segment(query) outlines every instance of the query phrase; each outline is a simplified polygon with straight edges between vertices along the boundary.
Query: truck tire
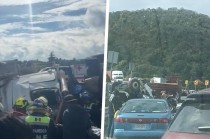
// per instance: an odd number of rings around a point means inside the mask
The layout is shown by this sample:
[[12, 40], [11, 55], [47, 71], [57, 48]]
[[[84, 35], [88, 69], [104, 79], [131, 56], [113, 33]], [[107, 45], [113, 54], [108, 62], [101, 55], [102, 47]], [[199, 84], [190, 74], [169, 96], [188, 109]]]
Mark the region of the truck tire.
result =
[[138, 79], [134, 78], [135, 79], [131, 79], [129, 83], [129, 87], [133, 90], [135, 91], [139, 91], [140, 89], [140, 83]]

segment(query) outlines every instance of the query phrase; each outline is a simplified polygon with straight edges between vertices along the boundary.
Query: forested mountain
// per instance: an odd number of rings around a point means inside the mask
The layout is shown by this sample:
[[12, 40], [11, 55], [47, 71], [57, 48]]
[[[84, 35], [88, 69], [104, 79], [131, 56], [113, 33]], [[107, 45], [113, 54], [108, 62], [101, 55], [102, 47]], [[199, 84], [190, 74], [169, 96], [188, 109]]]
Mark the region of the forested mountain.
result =
[[150, 9], [134, 11], [119, 11], [110, 13], [109, 20], [109, 26], [108, 49], [110, 51], [115, 51], [119, 52], [119, 63], [113, 67], [116, 69], [123, 70], [128, 76], [129, 72], [128, 67], [130, 61], [135, 63], [134, 76], [143, 77], [161, 76], [162, 77], [176, 74], [180, 75], [185, 79], [210, 79], [210, 19], [207, 15], [199, 14], [190, 10], [171, 8], [164, 10], [159, 8], [157, 9]]

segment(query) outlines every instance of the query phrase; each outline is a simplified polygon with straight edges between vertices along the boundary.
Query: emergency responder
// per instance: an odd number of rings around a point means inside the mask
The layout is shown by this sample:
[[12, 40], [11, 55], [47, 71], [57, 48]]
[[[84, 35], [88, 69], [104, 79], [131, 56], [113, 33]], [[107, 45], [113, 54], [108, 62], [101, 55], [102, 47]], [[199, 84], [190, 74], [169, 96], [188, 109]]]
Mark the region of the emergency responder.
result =
[[41, 97], [37, 98], [37, 100], [41, 101], [44, 105], [46, 109], [46, 114], [49, 116], [51, 116], [52, 110], [48, 105], [48, 100], [43, 96], [39, 96]]
[[51, 118], [49, 116], [49, 108], [47, 105], [47, 99], [43, 97], [42, 97], [34, 100], [32, 105], [27, 108], [29, 115], [25, 117], [25, 121], [30, 125], [33, 130], [33, 139], [55, 139], [56, 137], [56, 130], [55, 125]]
[[[98, 76], [94, 77], [84, 80], [87, 82], [85, 82], [85, 86], [88, 91], [88, 92], [93, 99], [94, 97], [95, 101], [95, 102], [90, 109], [90, 118], [93, 123], [94, 121], [94, 123], [99, 129], [101, 126], [101, 114], [102, 98], [102, 88], [101, 81], [102, 83], [102, 78], [101, 76], [97, 77]], [[94, 102], [92, 101], [90, 100], [90, 102]]]
[[64, 100], [67, 106], [67, 109], [64, 111], [62, 121], [63, 119], [63, 139], [71, 139], [69, 138], [76, 139], [87, 139], [89, 135], [90, 134], [88, 134], [91, 128], [91, 126], [89, 116], [85, 109], [78, 103], [78, 100], [72, 95], [70, 94], [66, 96], [65, 95]]
[[84, 86], [87, 91], [95, 98], [96, 102], [93, 103], [95, 104], [91, 107], [90, 112], [90, 118], [93, 123], [99, 128], [101, 128], [101, 115], [102, 109], [101, 111], [102, 104], [102, 100], [103, 82], [103, 64], [102, 62], [103, 60], [99, 58], [94, 59], [96, 60], [91, 59], [93, 60], [88, 59], [90, 60], [87, 59], [86, 64], [89, 65], [87, 71], [87, 75], [88, 75], [86, 79], [85, 78]]
[[108, 127], [107, 131], [108, 137], [113, 137], [113, 125], [114, 127], [113, 122], [115, 113], [121, 108], [123, 103], [124, 103], [128, 100], [128, 96], [129, 97], [127, 92], [121, 91], [123, 92], [120, 92], [116, 89], [115, 89], [110, 96], [109, 101], [108, 111], [109, 115], [108, 120]]
[[13, 107], [13, 111], [14, 109], [13, 114], [13, 115], [18, 117], [22, 119], [24, 119], [27, 114], [26, 113], [26, 109], [29, 105], [29, 101], [25, 99], [25, 98], [21, 96], [22, 97], [19, 97], [17, 98]]

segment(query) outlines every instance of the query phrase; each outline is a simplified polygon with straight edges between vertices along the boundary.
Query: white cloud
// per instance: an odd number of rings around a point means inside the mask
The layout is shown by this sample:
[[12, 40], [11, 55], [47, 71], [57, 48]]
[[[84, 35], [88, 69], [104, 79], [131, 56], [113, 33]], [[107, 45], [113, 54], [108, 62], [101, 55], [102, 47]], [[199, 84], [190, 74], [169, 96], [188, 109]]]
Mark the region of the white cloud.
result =
[[0, 3], [0, 5], [20, 5], [34, 3], [42, 2], [46, 2], [50, 0], [1, 0]]
[[[54, 51], [55, 55], [59, 58], [69, 59], [76, 58], [78, 59], [88, 57], [96, 54], [103, 53], [104, 49], [104, 33], [105, 11], [105, 2], [102, 0], [94, 1], [96, 0], [76, 0], [78, 1], [66, 0], [61, 1], [55, 0], [49, 0], [48, 3], [57, 1], [56, 6], [61, 2], [59, 7], [47, 7], [45, 11], [45, 9], [41, 9], [42, 12], [33, 15], [33, 24], [31, 24], [28, 16], [23, 12], [18, 14], [8, 15], [8, 22], [2, 23], [0, 19], [0, 36], [1, 34], [0, 43], [1, 44], [0, 51], [0, 61], [7, 60], [15, 59], [24, 60], [28, 60], [37, 59], [46, 61], [51, 51]], [[13, 21], [13, 17], [17, 17], [16, 18], [13, 23], [9, 21]], [[22, 17], [19, 20], [18, 17]], [[9, 5], [10, 1], [7, 5]], [[91, 20], [95, 20], [94, 22]]]
[[[4, 51], [4, 55], [8, 55], [16, 53], [16, 58], [20, 57], [19, 58], [20, 60], [31, 59], [47, 60], [47, 56], [48, 57], [50, 52], [53, 51], [57, 57], [67, 59], [78, 58], [76, 59], [84, 58], [89, 56], [94, 55], [97, 53], [103, 53], [103, 47], [104, 38], [103, 34], [99, 34], [96, 30], [92, 29], [86, 29], [82, 30], [78, 29], [72, 29], [74, 30], [69, 30], [61, 32], [43, 33], [35, 35], [33, 35], [34, 37], [27, 38], [19, 36], [17, 37], [3, 37], [0, 41], [1, 45], [2, 44], [1, 48], [1, 52], [3, 50]], [[3, 59], [1, 59], [6, 57], [5, 56], [0, 58], [0, 60], [4, 60]], [[23, 48], [28, 48], [26, 49]]]
[[31, 32], [36, 31], [47, 31], [43, 28], [39, 27], [26, 26], [21, 23], [9, 23], [1, 25], [0, 26], [0, 32], [3, 34], [10, 32], [9, 31], [17, 29], [22, 30], [31, 30]]
[[105, 23], [105, 10], [101, 7], [91, 6], [93, 7], [89, 7], [86, 14], [86, 23], [91, 26], [94, 27], [100, 27], [104, 29]]

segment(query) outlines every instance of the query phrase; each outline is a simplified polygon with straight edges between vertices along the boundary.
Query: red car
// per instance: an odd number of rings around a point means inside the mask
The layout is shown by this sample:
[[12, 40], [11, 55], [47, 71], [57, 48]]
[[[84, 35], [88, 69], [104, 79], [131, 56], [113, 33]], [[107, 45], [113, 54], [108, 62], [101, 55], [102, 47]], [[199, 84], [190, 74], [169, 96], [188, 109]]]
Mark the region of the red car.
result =
[[182, 105], [175, 116], [168, 129], [162, 138], [163, 139], [210, 139], [210, 89], [207, 93], [206, 89], [205, 91], [201, 91], [197, 93], [191, 94], [187, 97], [187, 99]]

